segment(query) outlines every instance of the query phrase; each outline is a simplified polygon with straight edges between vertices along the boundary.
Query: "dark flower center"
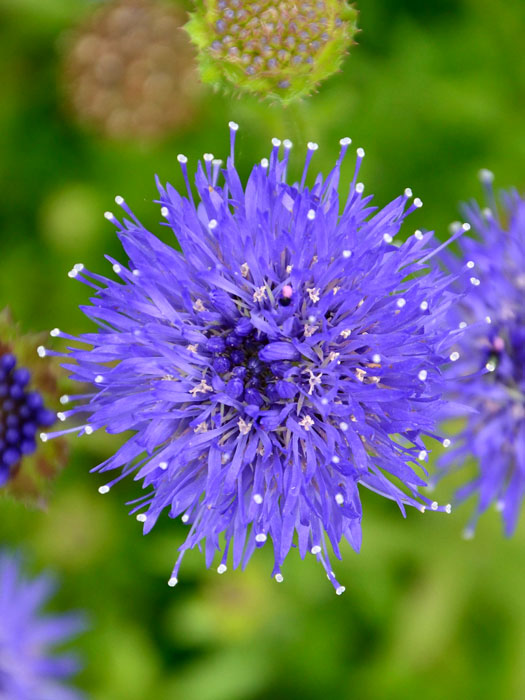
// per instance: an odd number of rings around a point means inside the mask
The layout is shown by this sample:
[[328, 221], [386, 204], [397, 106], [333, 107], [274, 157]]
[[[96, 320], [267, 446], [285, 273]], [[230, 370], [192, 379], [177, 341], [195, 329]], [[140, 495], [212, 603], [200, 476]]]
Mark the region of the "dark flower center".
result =
[[234, 329], [226, 331], [223, 335], [210, 335], [204, 348], [212, 355], [212, 367], [220, 378], [225, 383], [224, 390], [230, 397], [250, 405], [262, 406], [266, 401], [270, 402], [290, 397], [284, 388], [285, 378], [293, 367], [292, 362], [280, 360], [269, 362], [261, 359], [260, 353], [269, 343], [266, 334], [253, 328], [249, 320], [244, 318], [239, 321]]

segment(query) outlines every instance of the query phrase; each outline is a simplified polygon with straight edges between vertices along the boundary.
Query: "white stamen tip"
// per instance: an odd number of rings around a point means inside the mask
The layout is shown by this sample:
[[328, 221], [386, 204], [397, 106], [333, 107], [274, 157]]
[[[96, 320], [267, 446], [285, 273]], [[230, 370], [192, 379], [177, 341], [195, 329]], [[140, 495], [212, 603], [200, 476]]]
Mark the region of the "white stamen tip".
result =
[[495, 508], [498, 512], [502, 512], [503, 511], [505, 507], [505, 503], [504, 500], [500, 499], [498, 499], [495, 504]]
[[136, 519], [137, 521], [142, 523], [146, 522], [147, 518], [147, 515], [142, 513], [139, 513], [136, 517]]
[[491, 317], [486, 315], [485, 320], [487, 324], [491, 324], [492, 322]]
[[132, 272], [133, 275], [136, 276], [140, 276], [141, 273], [140, 270], [136, 269], [135, 268]]
[[347, 431], [349, 427], [347, 422], [346, 424], [344, 421], [339, 423], [339, 427], [343, 432]]
[[316, 316], [312, 315], [311, 314], [308, 318], [308, 320], [310, 324], [315, 323], [316, 319]]
[[312, 151], [316, 151], [319, 147], [317, 143], [313, 142], [308, 142], [307, 146], [308, 150]]
[[397, 300], [396, 304], [399, 308], [403, 308], [405, 306], [406, 302], [407, 301], [403, 298], [401, 298]]
[[69, 396], [67, 395], [62, 395], [59, 400], [62, 405], [69, 403]]
[[346, 249], [347, 250], [343, 250], [342, 254], [344, 258], [348, 259], [349, 258], [351, 257], [352, 253], [351, 251]]
[[159, 464], [159, 468], [163, 470], [166, 470], [168, 467], [168, 462], [164, 461], [161, 461]]
[[340, 463], [340, 458], [336, 455], [334, 455], [331, 460], [334, 464], [336, 464]]
[[433, 501], [431, 505], [431, 509], [434, 511], [436, 511], [438, 508], [438, 503], [437, 501]]
[[46, 356], [46, 348], [43, 346], [41, 345], [37, 347], [37, 352], [38, 356], [42, 358]]
[[262, 167], [266, 169], [269, 165], [269, 162], [267, 158], [262, 158], [260, 162]]
[[179, 580], [175, 577], [171, 577], [168, 582], [168, 586], [170, 587], [174, 587], [177, 585], [178, 581]]
[[423, 205], [423, 203], [421, 199], [419, 198], [415, 198], [413, 204], [416, 208], [421, 208]]
[[97, 383], [102, 383], [104, 379], [105, 378], [101, 375], [97, 375], [94, 380], [96, 384]]
[[60, 334], [60, 330], [57, 328], [55, 328], [50, 331], [50, 336], [55, 337], [59, 336]]
[[188, 158], [183, 154], [178, 154], [177, 157], [178, 162], [182, 164], [184, 164], [188, 162]]
[[427, 378], [428, 374], [426, 370], [420, 370], [418, 374], [418, 379], [421, 381], [425, 381]]
[[491, 171], [487, 169], [481, 169], [478, 174], [478, 176], [481, 182], [486, 183], [492, 183], [494, 179], [494, 173]]
[[341, 493], [337, 493], [335, 496], [335, 500], [338, 505], [342, 505], [344, 502], [344, 497]]
[[279, 147], [281, 146], [281, 140], [275, 137], [271, 140], [273, 146], [278, 148]]
[[98, 492], [102, 495], [109, 493], [110, 489], [111, 488], [107, 485], [103, 485], [98, 488]]
[[474, 530], [471, 528], [465, 528], [463, 531], [462, 535], [463, 539], [468, 540], [470, 540], [474, 538]]
[[316, 214], [315, 210], [311, 209], [310, 209], [307, 214], [307, 218], [310, 220], [314, 220], [316, 216]]
[[372, 358], [373, 362], [377, 364], [381, 362], [381, 356], [378, 354], [374, 354]]
[[117, 264], [114, 264], [112, 267], [113, 271], [117, 274], [119, 274], [121, 271], [121, 266]]
[[352, 143], [352, 139], [349, 137], [345, 137], [341, 139], [340, 140], [339, 142], [341, 146], [347, 146], [351, 144]]
[[343, 585], [339, 586], [338, 587], [336, 590], [336, 594], [338, 595], [342, 595], [345, 591], [346, 590], [345, 586], [341, 586]]
[[357, 183], [355, 187], [355, 191], [359, 194], [362, 194], [364, 191], [365, 187], [363, 183], [359, 182], [360, 183]]
[[479, 279], [471, 276], [470, 281], [473, 286], [479, 286], [480, 284], [481, 283]]
[[386, 233], [383, 236], [384, 243], [385, 242], [389, 244], [393, 241], [393, 237], [390, 234]]
[[184, 514], [183, 516], [182, 514], [181, 520], [183, 523], [187, 523], [189, 520], [189, 516], [188, 514]]
[[86, 425], [84, 429], [85, 434], [87, 435], [91, 435], [94, 431], [93, 427], [89, 425]]
[[315, 545], [310, 550], [313, 555], [316, 555], [320, 553], [321, 551], [321, 546], [317, 545]]
[[356, 149], [358, 150], [356, 151], [358, 158], [364, 158], [365, 156], [365, 151], [362, 147]]
[[256, 504], [258, 505], [262, 504], [263, 500], [263, 498], [261, 494], [256, 493], [256, 494], [253, 495], [253, 499]]
[[203, 157], [206, 162], [210, 162], [213, 161], [214, 157], [214, 155], [210, 153], [204, 153]]
[[466, 263], [467, 268], [471, 269], [474, 268], [475, 264], [474, 261], [470, 260]]
[[42, 432], [39, 436], [41, 441], [45, 443], [48, 439], [48, 435], [46, 433]]
[[466, 222], [462, 224], [462, 228], [465, 233], [471, 229], [471, 225], [467, 222]]
[[428, 454], [426, 450], [421, 450], [418, 455], [418, 459], [421, 461], [425, 461], [428, 455]]
[[425, 311], [428, 309], [429, 305], [427, 301], [422, 301], [420, 305], [420, 309], [423, 311]]
[[108, 211], [107, 210], [104, 214], [104, 216], [107, 220], [111, 221], [114, 219], [114, 215], [112, 212]]
[[62, 422], [64, 422], [66, 420], [66, 416], [65, 413], [61, 412], [58, 412], [57, 414], [57, 418]]
[[462, 329], [466, 328], [468, 324], [464, 321], [463, 321], [459, 323], [459, 328]]
[[488, 371], [491, 372], [495, 371], [496, 367], [496, 365], [492, 362], [488, 361], [485, 366]]
[[208, 228], [211, 230], [215, 229], [218, 225], [218, 223], [216, 219], [211, 219], [208, 224]]
[[451, 443], [450, 439], [446, 438], [442, 441], [442, 444], [444, 448], [448, 448], [449, 447]]
[[278, 583], [282, 583], [284, 579], [283, 575], [281, 573], [277, 573], [274, 578]]
[[424, 236], [421, 230], [417, 230], [414, 232], [414, 236], [415, 236], [417, 240], [422, 240]]
[[169, 211], [167, 207], [163, 206], [161, 209], [161, 215], [166, 218], [168, 217], [169, 213]]
[[224, 564], [220, 564], [217, 569], [217, 573], [220, 574], [222, 574], [226, 572], [227, 570], [227, 566]]
[[239, 129], [239, 125], [235, 122], [234, 121], [230, 121], [229, 124], [229, 128], [234, 131], [236, 131]]
[[286, 150], [290, 150], [293, 146], [293, 142], [289, 139], [284, 139], [282, 143], [283, 143], [283, 145]]
[[448, 515], [449, 514], [452, 512], [452, 506], [451, 504], [447, 504], [445, 507], [445, 511]]
[[124, 200], [122, 196], [116, 196], [115, 199], [116, 204], [120, 206], [121, 205], [124, 203]]
[[80, 263], [78, 263], [73, 266], [73, 269], [77, 271], [78, 272], [80, 272], [85, 269], [83, 268], [85, 267], [84, 264]]
[[455, 351], [451, 353], [449, 357], [452, 362], [454, 362], [458, 360], [460, 356], [459, 352]]
[[68, 277], [73, 278], [74, 278], [78, 275], [78, 271], [75, 269], [73, 269], [68, 272]]
[[255, 538], [256, 542], [263, 543], [267, 540], [267, 535], [263, 533], [260, 533], [255, 536]]
[[412, 197], [413, 193], [411, 188], [406, 188], [404, 191], [404, 193], [405, 197], [410, 198]]

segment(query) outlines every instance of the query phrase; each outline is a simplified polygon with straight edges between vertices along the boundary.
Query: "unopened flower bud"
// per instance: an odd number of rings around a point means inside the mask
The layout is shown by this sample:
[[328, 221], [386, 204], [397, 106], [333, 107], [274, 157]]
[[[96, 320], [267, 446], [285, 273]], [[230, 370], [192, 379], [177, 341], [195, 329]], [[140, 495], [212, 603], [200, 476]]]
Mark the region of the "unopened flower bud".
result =
[[338, 70], [357, 30], [357, 11], [344, 0], [313, 0], [302, 2], [295, 0], [203, 0], [185, 27], [199, 51], [199, 61], [202, 80], [220, 87], [231, 87], [279, 100], [285, 103], [310, 94], [319, 82]]

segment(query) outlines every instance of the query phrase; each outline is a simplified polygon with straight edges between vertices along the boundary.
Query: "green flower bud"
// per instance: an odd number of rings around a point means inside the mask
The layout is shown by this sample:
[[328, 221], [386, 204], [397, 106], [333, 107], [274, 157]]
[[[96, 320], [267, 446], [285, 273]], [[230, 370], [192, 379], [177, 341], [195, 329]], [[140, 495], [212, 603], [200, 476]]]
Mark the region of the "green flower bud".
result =
[[232, 87], [286, 103], [309, 94], [315, 89], [318, 83], [338, 70], [357, 30], [356, 22], [358, 11], [344, 0], [308, 0], [301, 2], [293, 0], [201, 0], [198, 7], [185, 27], [199, 51], [199, 61], [202, 80], [218, 87]]

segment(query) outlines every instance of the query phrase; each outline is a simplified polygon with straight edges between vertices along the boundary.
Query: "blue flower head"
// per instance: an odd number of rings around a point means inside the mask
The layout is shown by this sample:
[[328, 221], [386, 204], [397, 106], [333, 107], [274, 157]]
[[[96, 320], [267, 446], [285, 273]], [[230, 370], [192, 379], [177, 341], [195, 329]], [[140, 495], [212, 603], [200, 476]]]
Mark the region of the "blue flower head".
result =
[[36, 344], [41, 337], [21, 334], [6, 308], [0, 312], [0, 491], [21, 497], [41, 498], [44, 484], [57, 470], [65, 455], [64, 445], [55, 443], [55, 449], [45, 449], [40, 445], [38, 451], [36, 441], [39, 431], [51, 427], [57, 420], [57, 415], [46, 406], [57, 386], [52, 364], [33, 368]]
[[94, 392], [59, 417], [87, 414], [86, 422], [68, 430], [87, 433], [103, 428], [112, 433], [135, 431], [125, 444], [96, 470], [118, 474], [99, 490], [103, 493], [131, 473], [149, 489], [133, 509], [148, 533], [164, 509], [189, 527], [169, 583], [175, 586], [185, 550], [204, 545], [208, 566], [221, 551], [218, 572], [225, 572], [230, 555], [234, 567], [247, 563], [255, 549], [272, 544], [275, 556], [274, 577], [281, 582], [283, 563], [292, 545], [316, 556], [339, 594], [345, 590], [336, 579], [329, 560], [328, 544], [339, 559], [342, 538], [358, 550], [361, 542], [361, 485], [397, 502], [404, 514], [406, 505], [448, 511], [418, 492], [426, 482], [416, 469], [428, 459], [423, 437], [433, 437], [444, 385], [441, 372], [453, 337], [442, 322], [456, 295], [448, 288], [453, 278], [427, 264], [435, 253], [425, 249], [433, 234], [417, 231], [404, 242], [396, 241], [404, 218], [422, 204], [408, 190], [381, 210], [374, 208], [357, 178], [364, 151], [360, 148], [347, 200], [341, 203], [338, 194], [340, 167], [351, 140], [342, 138], [339, 158], [327, 178], [318, 175], [312, 188], [306, 185], [308, 168], [317, 146], [310, 142], [300, 182], [289, 185], [286, 176], [291, 143], [274, 139], [270, 157], [254, 167], [244, 188], [233, 163], [237, 124], [231, 123], [231, 152], [225, 167], [209, 153], [198, 166], [195, 181], [198, 199], [190, 187], [186, 157], [179, 156], [188, 196], [159, 183], [161, 213], [183, 252], [164, 243], [143, 227], [120, 196], [115, 199], [125, 213], [121, 221], [108, 212], [128, 257], [125, 264], [110, 259], [116, 279], [107, 279], [77, 264], [69, 274], [95, 290], [91, 305], [82, 309], [100, 328], [77, 339], [83, 346], [69, 349], [73, 379], [94, 385]]
[[17, 357], [11, 353], [0, 354], [0, 487], [10, 478], [13, 469], [20, 463], [24, 456], [34, 453], [36, 449], [35, 436], [39, 428], [48, 427], [54, 424], [56, 420], [56, 415], [44, 406], [41, 394], [37, 391], [31, 391], [28, 386], [31, 376], [30, 371], [24, 367], [17, 367]]
[[84, 623], [79, 614], [42, 615], [41, 608], [49, 600], [54, 588], [53, 580], [45, 575], [31, 580], [24, 577], [21, 571], [19, 558], [0, 550], [0, 697], [9, 700], [80, 700], [82, 695], [62, 683], [78, 670], [78, 662], [71, 654], [55, 653], [54, 647], [65, 642], [82, 630]]
[[[488, 208], [481, 209], [475, 201], [463, 208], [476, 236], [463, 236], [460, 242], [462, 254], [470, 271], [471, 291], [454, 311], [453, 318], [465, 330], [460, 336], [455, 351], [459, 356], [458, 364], [459, 373], [466, 377], [454, 385], [462, 403], [470, 409], [455, 447], [439, 461], [444, 473], [463, 467], [468, 456], [474, 456], [478, 465], [476, 474], [456, 495], [460, 501], [475, 493], [478, 497], [477, 507], [472, 521], [465, 532], [466, 537], [472, 536], [477, 517], [493, 503], [502, 513], [507, 536], [514, 532], [525, 491], [525, 200], [514, 190], [502, 193], [503, 217], [499, 213], [492, 186], [493, 174], [485, 170], [479, 174], [486, 190]], [[448, 267], [459, 266], [458, 262], [448, 255]]]

